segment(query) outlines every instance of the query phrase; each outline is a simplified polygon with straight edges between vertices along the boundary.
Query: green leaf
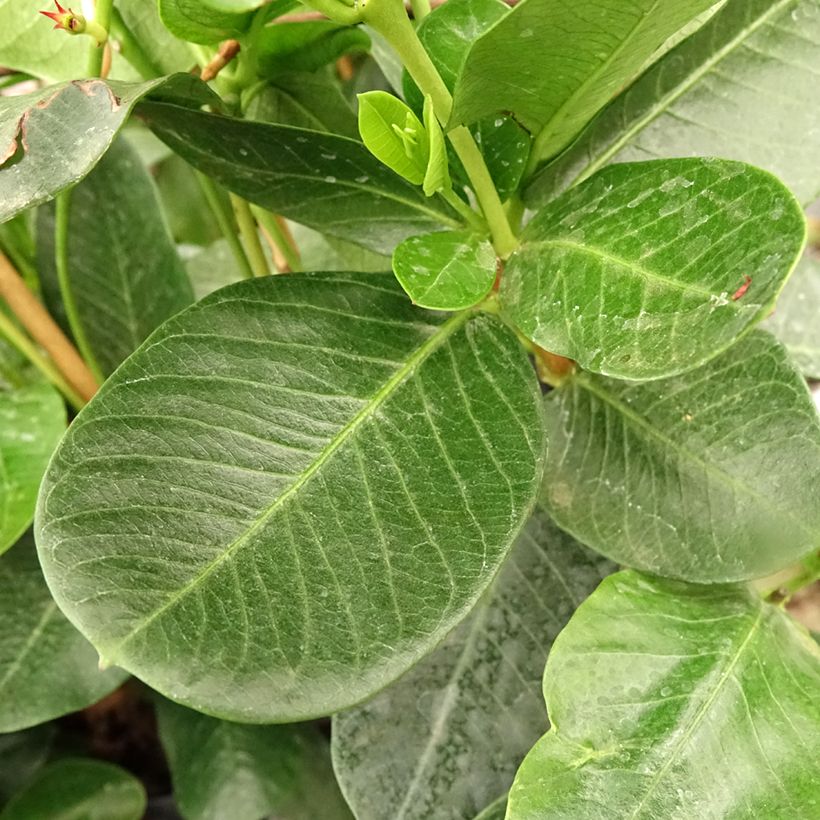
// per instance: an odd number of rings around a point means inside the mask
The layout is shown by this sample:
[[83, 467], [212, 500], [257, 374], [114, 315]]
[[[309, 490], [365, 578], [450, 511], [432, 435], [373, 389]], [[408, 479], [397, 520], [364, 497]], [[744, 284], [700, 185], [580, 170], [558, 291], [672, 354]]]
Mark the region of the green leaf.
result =
[[26, 789], [14, 797], [0, 814], [0, 820], [114, 820], [141, 820], [146, 806], [145, 790], [137, 779], [121, 768], [112, 764], [90, 759], [65, 759], [49, 765], [39, 773]]
[[39, 485], [51, 456], [66, 428], [66, 410], [62, 399], [52, 386], [39, 379], [13, 386], [6, 384], [0, 377], [0, 554], [14, 544], [32, 521]]
[[423, 110], [423, 120], [428, 142], [428, 163], [423, 182], [424, 193], [429, 197], [441, 191], [450, 191], [452, 187], [449, 171], [446, 141], [439, 122], [434, 111], [432, 99], [429, 94], [425, 99]]
[[[78, 317], [89, 346], [88, 354], [103, 374], [108, 376], [165, 320], [193, 302], [193, 292], [164, 220], [154, 184], [135, 151], [123, 140], [118, 140], [86, 179], [72, 190], [70, 204], [68, 254], [71, 289], [78, 311]], [[38, 267], [47, 303], [60, 304], [60, 289], [54, 265], [54, 212], [41, 210], [38, 234], [40, 246]]]
[[181, 40], [207, 45], [216, 44], [224, 40], [239, 38], [250, 27], [253, 17], [253, 12], [222, 11], [216, 8], [204, 9], [202, 0], [158, 0], [159, 14], [162, 21], [169, 31]]
[[[183, 42], [171, 35], [160, 19], [157, 2], [153, 0], [116, 0], [115, 7], [128, 29], [138, 41], [142, 51], [150, 60], [155, 74], [160, 75], [189, 70], [195, 63], [195, 58], [189, 47]], [[128, 59], [128, 44], [122, 45], [124, 57]]]
[[688, 585], [627, 571], [609, 577], [581, 607], [555, 643], [545, 670], [544, 691], [553, 728], [530, 752], [519, 771], [509, 797], [508, 820], [542, 820], [546, 817], [651, 820], [675, 817], [722, 818], [810, 818], [816, 816], [817, 759], [820, 754], [820, 711], [816, 695], [820, 684], [820, 652], [807, 633], [778, 608], [767, 604], [745, 587]]
[[461, 69], [454, 91], [453, 122], [470, 123], [501, 111], [509, 111], [537, 138], [533, 150], [536, 159], [546, 159], [563, 149], [598, 110], [637, 74], [644, 62], [679, 28], [714, 4], [714, 0], [631, 0], [627, 3], [602, 0], [585, 4], [547, 0], [525, 0], [474, 42]]
[[656, 378], [689, 370], [718, 354], [768, 312], [800, 254], [805, 236], [804, 216], [796, 201], [780, 182], [766, 172], [737, 162], [688, 158], [611, 166], [554, 201], [535, 217], [524, 232], [522, 246], [508, 264], [499, 293], [505, 310], [526, 336], [549, 351], [577, 360], [587, 370], [630, 379]]
[[306, 22], [280, 23], [262, 28], [253, 40], [250, 50], [256, 71], [262, 77], [273, 78], [286, 72], [314, 72], [335, 61], [346, 53], [367, 51], [370, 47], [370, 39], [366, 32], [356, 27], [344, 26], [327, 20]]
[[372, 91], [358, 95], [359, 108], [358, 113], [359, 132], [366, 147], [378, 160], [412, 183], [420, 186], [424, 180], [429, 160], [429, 143], [424, 127], [418, 118], [406, 104], [393, 95], [383, 91]]
[[0, 759], [3, 763], [0, 767], [0, 805], [4, 804], [11, 796], [22, 788], [45, 763], [48, 758], [55, 733], [55, 724], [43, 724], [24, 731], [0, 734]]
[[163, 700], [156, 703], [160, 734], [172, 774], [174, 800], [186, 820], [256, 820], [263, 817], [285, 818], [292, 820], [349, 820], [351, 815], [335, 782], [326, 739], [311, 726], [253, 726], [218, 720]]
[[384, 167], [360, 142], [329, 134], [277, 125], [227, 118], [170, 105], [150, 103], [140, 107], [141, 116], [161, 138], [190, 163], [236, 193], [261, 206], [327, 234], [347, 239], [377, 252], [389, 253], [407, 236], [447, 227], [462, 227], [445, 203], [427, 199], [422, 192]]
[[495, 801], [473, 819], [475, 820], [505, 820], [507, 808], [507, 796], [505, 795]]
[[32, 538], [27, 536], [0, 558], [0, 621], [4, 625], [0, 641], [0, 702], [4, 703], [0, 715], [0, 733], [9, 732], [46, 722], [60, 716], [86, 707], [110, 693], [122, 683], [126, 676], [121, 670], [99, 671], [96, 652], [65, 618], [52, 599], [41, 572]]
[[509, 788], [519, 763], [547, 726], [540, 683], [549, 647], [574, 610], [614, 567], [584, 549], [556, 527], [539, 508], [524, 529], [494, 582], [468, 619], [439, 648], [396, 683], [360, 707], [333, 717], [334, 767], [346, 797], [357, 816], [371, 820], [428, 820], [432, 817], [471, 818]]
[[55, 599], [108, 661], [122, 666], [177, 701], [222, 717], [252, 722], [283, 722], [329, 713], [358, 702], [394, 680], [428, 652], [464, 617], [492, 579], [527, 514], [537, 489], [544, 442], [539, 392], [526, 356], [513, 336], [495, 317], [465, 313], [450, 317], [415, 310], [388, 274], [315, 274], [263, 278], [224, 288], [166, 323], [110, 378], [69, 430], [42, 485], [37, 527], [41, 559]]
[[188, 98], [202, 102], [213, 101], [212, 94], [206, 85], [187, 75], [174, 76], [139, 84], [114, 83], [98, 80], [76, 81], [22, 96], [0, 98], [0, 222], [5, 222], [24, 210], [52, 199], [61, 191], [80, 181], [89, 173], [109, 147], [138, 100], [151, 92], [174, 98]]
[[703, 28], [668, 54], [598, 116], [573, 146], [552, 165], [545, 168], [526, 190], [527, 203], [533, 208], [548, 201], [557, 192], [589, 176], [608, 163], [687, 155], [718, 156], [744, 161], [769, 170], [785, 182], [805, 206], [820, 194], [820, 172], [811, 152], [797, 135], [817, 133], [820, 128], [820, 88], [814, 68], [820, 60], [820, 9], [815, 0], [731, 0]]
[[557, 522], [583, 542], [621, 563], [659, 574], [701, 582], [731, 581], [765, 576], [789, 565], [820, 543], [820, 506], [816, 492], [820, 481], [820, 422], [805, 384], [781, 346], [768, 334], [758, 330], [698, 371], [684, 376], [646, 383], [624, 383], [581, 372], [545, 399], [550, 441], [543, 494]]
[[820, 260], [815, 253], [806, 252], [780, 295], [774, 312], [762, 325], [784, 343], [803, 374], [809, 378], [820, 379], [820, 311]]
[[441, 310], [458, 310], [473, 306], [489, 294], [496, 278], [496, 255], [491, 243], [474, 233], [466, 232], [447, 232], [411, 237], [398, 246], [393, 255], [393, 269], [398, 280], [414, 303], [422, 307]]

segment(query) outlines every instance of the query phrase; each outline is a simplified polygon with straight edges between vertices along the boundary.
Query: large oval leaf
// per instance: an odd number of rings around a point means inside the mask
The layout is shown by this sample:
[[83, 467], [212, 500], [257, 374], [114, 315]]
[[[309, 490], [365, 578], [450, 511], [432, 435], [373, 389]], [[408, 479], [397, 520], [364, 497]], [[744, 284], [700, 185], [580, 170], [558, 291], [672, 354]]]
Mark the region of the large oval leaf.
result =
[[558, 522], [582, 541], [621, 563], [663, 575], [703, 582], [729, 581], [764, 576], [787, 566], [820, 543], [820, 422], [805, 384], [781, 346], [768, 334], [758, 330], [694, 374], [646, 383], [628, 383], [580, 373], [545, 400], [550, 434], [544, 496]]
[[60, 606], [108, 660], [128, 669], [165, 694], [201, 710], [249, 721], [281, 721], [334, 712], [379, 690], [427, 653], [468, 612], [499, 566], [531, 505], [540, 471], [544, 423], [529, 362], [513, 336], [492, 317], [462, 313], [448, 319], [413, 308], [390, 275], [323, 274], [250, 280], [221, 290], [166, 323], [113, 376], [77, 419], [52, 462], [41, 491], [37, 541], [47, 577]]
[[650, 379], [681, 372], [711, 359], [768, 312], [799, 257], [805, 237], [804, 219], [799, 205], [779, 181], [766, 172], [736, 162], [690, 158], [611, 166], [554, 201], [535, 217], [524, 232], [522, 246], [508, 264], [499, 293], [505, 310], [526, 336], [547, 350], [577, 360], [586, 370], [629, 379]]
[[3, 625], [0, 646], [0, 734], [39, 724], [94, 703], [120, 685], [126, 676], [119, 670], [99, 671], [96, 652], [63, 616], [52, 599], [42, 576], [33, 539], [26, 536], [0, 559], [0, 621]]
[[545, 203], [559, 191], [586, 178], [609, 163], [682, 156], [717, 156], [743, 161], [767, 169], [783, 180], [805, 206], [820, 194], [820, 171], [812, 155], [794, 134], [817, 134], [820, 129], [820, 85], [817, 81], [816, 66], [820, 60], [820, 4], [815, 0], [730, 0], [703, 28], [666, 55], [602, 112], [571, 147], [532, 181], [525, 194], [531, 208]]
[[538, 508], [518, 539], [507, 561], [473, 613], [435, 652], [374, 699], [333, 719], [334, 767], [345, 794], [357, 817], [373, 820], [427, 820], [432, 817], [471, 818], [508, 790], [519, 763], [547, 726], [540, 683], [550, 644], [575, 610], [614, 567], [583, 548], [555, 526], [544, 511]]
[[579, 610], [556, 641], [545, 671], [544, 692], [553, 728], [530, 752], [518, 773], [510, 797], [507, 820], [543, 820], [547, 818], [583, 818], [587, 820], [654, 820], [658, 818], [813, 818], [817, 816], [817, 762], [820, 750], [820, 651], [810, 637], [779, 608], [767, 604], [743, 587], [690, 585], [623, 572], [608, 578]]

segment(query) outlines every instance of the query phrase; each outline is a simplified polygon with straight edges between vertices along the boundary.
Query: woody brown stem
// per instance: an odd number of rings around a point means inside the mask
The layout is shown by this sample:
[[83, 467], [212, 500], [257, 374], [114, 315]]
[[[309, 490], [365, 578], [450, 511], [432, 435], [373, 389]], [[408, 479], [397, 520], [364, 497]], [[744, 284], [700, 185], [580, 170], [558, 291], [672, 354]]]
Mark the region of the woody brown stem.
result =
[[226, 41], [221, 44], [217, 53], [209, 63], [201, 70], [200, 78], [207, 83], [216, 78], [223, 68], [224, 68], [239, 54], [241, 47], [239, 41], [231, 39]]

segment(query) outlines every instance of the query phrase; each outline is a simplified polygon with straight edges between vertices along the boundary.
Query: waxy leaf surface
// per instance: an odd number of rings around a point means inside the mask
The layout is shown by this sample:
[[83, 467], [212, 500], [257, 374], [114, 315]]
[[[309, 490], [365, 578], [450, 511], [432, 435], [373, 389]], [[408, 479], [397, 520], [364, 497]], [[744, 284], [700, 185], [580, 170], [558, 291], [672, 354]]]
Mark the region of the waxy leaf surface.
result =
[[358, 817], [374, 820], [427, 820], [432, 817], [471, 818], [508, 790], [522, 758], [547, 727], [540, 682], [550, 645], [575, 610], [614, 566], [582, 548], [554, 525], [544, 511], [536, 508], [497, 577], [466, 622], [459, 626], [434, 653], [373, 699], [334, 718], [333, 735], [334, 766], [343, 791]]
[[529, 511], [538, 485], [544, 441], [541, 402], [529, 362], [512, 334], [493, 317], [462, 313], [449, 317], [414, 309], [390, 274], [319, 274], [270, 277], [226, 287], [164, 324], [113, 376], [80, 415], [57, 452], [42, 487], [38, 518], [38, 545], [46, 574], [59, 605], [108, 660], [122, 666], [174, 700], [220, 716], [254, 722], [288, 721], [327, 714], [359, 702], [399, 676], [435, 646], [467, 613], [491, 580]]
[[161, 699], [157, 704], [159, 732], [172, 775], [174, 800], [186, 820], [256, 820], [263, 817], [285, 818], [292, 820], [351, 820], [351, 815], [339, 790], [332, 770], [327, 740], [312, 726], [287, 725], [255, 726], [219, 720]]
[[746, 587], [689, 585], [627, 571], [612, 576], [583, 604], [555, 643], [545, 670], [544, 693], [553, 728], [530, 752], [519, 771], [509, 797], [508, 820], [543, 820], [549, 818], [596, 820], [651, 820], [680, 817], [720, 820], [727, 818], [791, 818], [809, 820], [817, 816], [817, 761], [820, 754], [820, 653], [815, 642], [779, 608], [765, 603]]
[[159, 15], [162, 21], [171, 33], [181, 40], [208, 45], [241, 36], [251, 23], [253, 15], [249, 12], [222, 10], [212, 7], [207, 9], [201, 0], [158, 0]]
[[755, 331], [706, 366], [682, 376], [645, 383], [627, 383], [584, 373], [575, 376], [545, 399], [550, 441], [543, 494], [558, 523], [588, 545], [621, 563], [663, 575], [701, 582], [729, 581], [764, 576], [787, 566], [820, 543], [820, 424], [807, 387], [780, 344], [765, 331]]
[[572, 0], [524, 0], [474, 43], [461, 69], [454, 91], [453, 121], [468, 124], [488, 115], [508, 110], [537, 138], [533, 150], [538, 159], [547, 159], [565, 147], [594, 114], [637, 74], [644, 62], [675, 32], [693, 17], [713, 5], [715, 0], [599, 0], [583, 3]]
[[611, 166], [557, 199], [537, 214], [522, 235], [522, 246], [508, 262], [500, 292], [503, 308], [526, 336], [549, 351], [572, 358], [588, 370], [626, 379], [651, 379], [688, 370], [720, 353], [755, 322], [765, 317], [799, 257], [806, 236], [802, 210], [787, 189], [767, 172], [737, 162], [688, 158]]
[[0, 637], [0, 714], [0, 734], [43, 723], [96, 702], [121, 684], [126, 675], [119, 670], [99, 671], [97, 654], [92, 647], [63, 616], [52, 599], [41, 572], [33, 539], [27, 536], [0, 558], [0, 621], [3, 625]]
[[723, 157], [747, 162], [775, 173], [806, 206], [820, 194], [820, 171], [811, 151], [806, 150], [807, 141], [813, 143], [820, 132], [820, 2], [816, 0], [730, 0], [701, 30], [672, 50], [601, 113], [566, 152], [535, 178], [525, 193], [530, 208], [546, 203], [557, 192], [587, 177], [609, 163], [694, 155]]
[[350, 240], [378, 252], [389, 253], [407, 236], [460, 225], [453, 212], [442, 201], [426, 198], [421, 191], [384, 166], [360, 142], [330, 134], [279, 125], [238, 120], [195, 111], [172, 105], [151, 103], [140, 108], [140, 115], [159, 137], [190, 163], [242, 197], [322, 232]]

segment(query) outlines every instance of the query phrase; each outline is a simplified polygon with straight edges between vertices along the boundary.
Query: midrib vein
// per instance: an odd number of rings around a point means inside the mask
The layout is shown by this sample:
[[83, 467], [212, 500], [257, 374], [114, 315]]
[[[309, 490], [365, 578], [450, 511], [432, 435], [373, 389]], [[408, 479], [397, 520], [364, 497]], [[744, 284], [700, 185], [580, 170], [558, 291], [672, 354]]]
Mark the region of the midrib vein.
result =
[[203, 583], [209, 576], [226, 562], [267, 523], [272, 516], [313, 477], [334, 454], [376, 411], [417, 368], [455, 333], [469, 321], [473, 314], [469, 311], [463, 311], [441, 325], [439, 329], [419, 347], [365, 405], [331, 440], [314, 461], [299, 477], [295, 482], [264, 509], [245, 532], [225, 547], [222, 553], [205, 566], [186, 584], [162, 605], [134, 626], [128, 633], [106, 652], [105, 662], [115, 663], [119, 651], [131, 640]]

